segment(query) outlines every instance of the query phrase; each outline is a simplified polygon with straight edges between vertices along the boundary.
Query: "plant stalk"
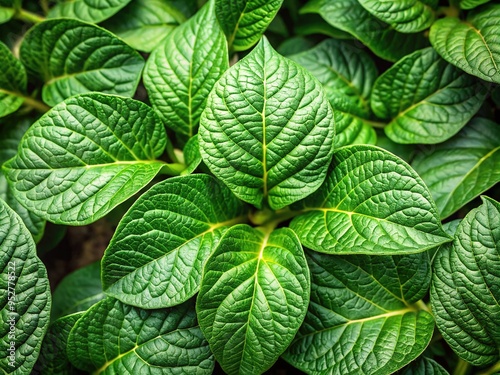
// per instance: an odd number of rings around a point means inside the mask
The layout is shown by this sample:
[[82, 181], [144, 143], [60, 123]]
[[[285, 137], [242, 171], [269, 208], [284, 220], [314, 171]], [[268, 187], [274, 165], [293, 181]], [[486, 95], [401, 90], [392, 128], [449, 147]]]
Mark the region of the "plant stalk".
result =
[[454, 370], [452, 374], [453, 375], [466, 375], [471, 365], [467, 362], [459, 358], [457, 365]]
[[24, 100], [24, 104], [42, 113], [44, 113], [51, 109], [51, 107], [42, 102], [35, 99], [29, 96], [22, 96], [23, 100]]
[[26, 10], [21, 8], [17, 9], [15, 14], [14, 17], [15, 18], [25, 22], [32, 23], [36, 24], [44, 21], [46, 19], [45, 18], [35, 13]]
[[171, 176], [179, 176], [184, 169], [186, 168], [184, 164], [176, 163], [165, 163], [162, 168], [160, 172], [162, 174], [168, 175]]

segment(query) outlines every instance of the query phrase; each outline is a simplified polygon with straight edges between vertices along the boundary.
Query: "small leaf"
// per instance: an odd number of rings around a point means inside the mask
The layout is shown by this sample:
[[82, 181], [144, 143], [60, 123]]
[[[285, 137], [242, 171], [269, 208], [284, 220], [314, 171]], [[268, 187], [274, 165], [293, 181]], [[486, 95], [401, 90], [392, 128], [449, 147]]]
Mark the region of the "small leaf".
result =
[[4, 43], [0, 42], [0, 65], [2, 68], [0, 71], [0, 118], [14, 112], [21, 106], [24, 101], [24, 96], [26, 92], [27, 84], [27, 75], [24, 67], [19, 60], [17, 60], [9, 49]]
[[500, 203], [483, 196], [483, 205], [469, 212], [459, 225], [452, 246], [444, 246], [437, 252], [433, 264], [434, 270], [431, 288], [431, 302], [437, 325], [445, 340], [460, 358], [476, 366], [481, 366], [493, 363], [500, 359], [500, 323], [498, 319], [500, 315], [500, 213]]
[[135, 194], [149, 183], [165, 163], [154, 159], [162, 154], [167, 141], [163, 125], [151, 108], [139, 101], [96, 93], [90, 93], [72, 97], [54, 107], [42, 117], [27, 131], [20, 144], [18, 154], [2, 166], [15, 196], [27, 209], [48, 220], [63, 224], [83, 225], [92, 222], [105, 215], [115, 207]]
[[295, 234], [288, 228], [278, 229], [269, 234], [264, 234], [260, 231], [247, 225], [239, 225], [231, 228], [223, 236], [215, 252], [210, 258], [205, 267], [202, 284], [197, 300], [197, 312], [201, 328], [216, 358], [227, 374], [243, 374], [258, 375], [269, 369], [290, 343], [303, 321], [308, 305], [310, 284], [306, 261], [300, 244]]
[[198, 135], [194, 135], [196, 136], [191, 137], [184, 147], [183, 153], [185, 165], [187, 166], [185, 170], [181, 174], [190, 174], [195, 171], [198, 166], [202, 163], [202, 159], [199, 146], [199, 142]]
[[187, 374], [211, 375], [214, 367], [214, 359], [197, 323], [194, 305], [191, 301], [170, 309], [154, 310], [144, 310], [126, 305], [115, 299], [108, 298], [91, 307], [78, 321], [70, 333], [67, 349], [69, 359], [78, 368], [96, 374]]
[[144, 63], [144, 59], [133, 49], [108, 31], [94, 25], [84, 23], [76, 20], [60, 19], [45, 21], [34, 26], [25, 36], [20, 48], [21, 60], [30, 74], [42, 77], [45, 82], [42, 92], [43, 101], [52, 106], [73, 95], [93, 91], [130, 97], [135, 93]]
[[460, 0], [460, 4], [459, 4], [461, 9], [472, 9], [482, 4], [489, 2], [491, 0]]
[[317, 189], [324, 180], [333, 150], [334, 126], [332, 110], [319, 82], [301, 66], [277, 54], [264, 37], [251, 53], [228, 70], [217, 83], [209, 96], [207, 105], [200, 122], [200, 149], [204, 161], [211, 171], [229, 187], [237, 197], [260, 208], [267, 202], [272, 209], [279, 209], [308, 195]]
[[241, 202], [237, 200], [227, 188], [211, 176], [198, 174], [169, 179], [157, 184], [138, 199], [121, 221], [102, 260], [103, 268], [103, 286], [106, 293], [126, 303], [144, 308], [157, 308], [177, 305], [193, 296], [199, 289], [203, 267], [221, 235], [221, 229], [226, 226], [240, 222], [246, 218], [246, 211]]
[[177, 132], [190, 136], [195, 134], [201, 113], [205, 107], [208, 94], [217, 80], [228, 67], [228, 58], [227, 47], [224, 35], [215, 18], [213, 0], [202, 8], [197, 14], [168, 35], [164, 42], [153, 51], [146, 64], [144, 75], [144, 83], [153, 106], [168, 127]]
[[51, 18], [73, 18], [88, 22], [98, 23], [112, 16], [129, 3], [132, 0], [108, 0], [104, 1], [98, 0], [60, 0], [57, 4], [50, 8], [48, 15]]
[[257, 43], [281, 7], [283, 0], [272, 0], [268, 1], [258, 0], [215, 0], [215, 9], [217, 18], [223, 30], [227, 37], [228, 45], [235, 51], [242, 51], [250, 48]]
[[15, 14], [15, 10], [14, 8], [6, 7], [0, 5], [0, 24], [8, 22], [14, 15]]
[[500, 129], [498, 125], [486, 119], [480, 118], [475, 118], [453, 138], [446, 142], [438, 145], [433, 145], [430, 151], [422, 150], [415, 158], [412, 165], [422, 178], [429, 188], [436, 203], [442, 219], [448, 217], [480, 194], [484, 192], [500, 181]]
[[397, 374], [404, 375], [449, 375], [449, 373], [440, 365], [435, 361], [426, 357], [422, 357], [411, 363], [400, 372]]
[[431, 275], [430, 262], [427, 253], [391, 257], [373, 256], [333, 256], [307, 251], [306, 255], [311, 275], [311, 300], [305, 321], [294, 340], [283, 356], [286, 361], [310, 375], [330, 374], [334, 375], [355, 374], [390, 374], [417, 358], [428, 345], [434, 330], [434, 321], [432, 315], [426, 311], [418, 310], [416, 302], [426, 295]]
[[51, 301], [50, 292], [50, 287], [45, 267], [36, 254], [36, 247], [30, 233], [26, 228], [18, 215], [0, 199], [0, 270], [2, 270], [0, 281], [1, 298], [0, 303], [0, 313], [2, 324], [0, 331], [0, 348], [2, 355], [0, 359], [0, 371], [4, 374], [26, 375], [30, 373], [38, 357], [43, 337], [48, 327]]
[[374, 129], [370, 125], [370, 121], [361, 117], [355, 115], [349, 112], [349, 110], [334, 110], [334, 115], [336, 127], [335, 148], [339, 148], [343, 146], [357, 144], [376, 144], [377, 140], [377, 135]]
[[290, 226], [298, 235], [303, 245], [317, 251], [328, 253], [390, 255], [415, 253], [429, 250], [451, 240], [442, 229], [436, 207], [425, 184], [411, 167], [400, 159], [386, 151], [372, 146], [357, 146], [344, 147], [336, 151], [329, 174], [322, 187], [315, 193], [293, 207], [304, 212], [293, 219]]
[[490, 4], [469, 13], [466, 22], [454, 17], [446, 17], [435, 22], [430, 30], [430, 40], [432, 45], [445, 60], [468, 73], [490, 82], [500, 83], [500, 43], [497, 36], [500, 31], [500, 4]]
[[481, 81], [474, 78], [442, 60], [432, 47], [414, 52], [399, 61], [378, 78], [373, 89], [371, 102], [374, 113], [381, 118], [392, 120], [384, 130], [388, 137], [397, 143], [418, 143], [435, 144], [446, 140], [458, 132], [472, 117], [480, 108], [488, 92], [488, 85]]

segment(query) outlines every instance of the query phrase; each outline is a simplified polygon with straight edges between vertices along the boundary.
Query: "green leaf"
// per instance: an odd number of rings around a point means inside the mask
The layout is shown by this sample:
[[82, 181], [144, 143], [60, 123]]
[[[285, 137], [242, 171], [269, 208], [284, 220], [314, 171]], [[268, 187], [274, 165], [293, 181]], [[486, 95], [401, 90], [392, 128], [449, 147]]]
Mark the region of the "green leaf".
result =
[[96, 303], [103, 299], [105, 296], [102, 290], [100, 272], [100, 262], [98, 261], [75, 271], [65, 277], [58, 285], [53, 294], [53, 299], [51, 317], [52, 321], [64, 316], [79, 312], [85, 311]]
[[197, 14], [168, 35], [164, 42], [153, 51], [146, 64], [144, 75], [144, 82], [153, 106], [168, 127], [177, 132], [190, 136], [195, 134], [201, 113], [205, 107], [208, 94], [217, 80], [228, 67], [228, 58], [227, 47], [224, 35], [215, 18], [213, 0], [199, 10]]
[[0, 303], [0, 313], [2, 324], [0, 328], [0, 348], [2, 355], [0, 359], [0, 371], [4, 374], [26, 375], [30, 373], [38, 357], [43, 337], [48, 327], [51, 301], [50, 292], [50, 287], [45, 267], [36, 254], [36, 247], [30, 233], [26, 228], [18, 215], [0, 199], [0, 270], [2, 270], [0, 281], [1, 298]]
[[184, 147], [183, 151], [184, 161], [187, 167], [181, 174], [190, 174], [195, 171], [198, 166], [202, 163], [202, 159], [199, 146], [199, 142], [198, 135], [194, 135], [196, 136], [191, 137]]
[[376, 145], [394, 154], [409, 163], [413, 156], [415, 152], [415, 147], [412, 145], [396, 143], [387, 137], [383, 129], [379, 129], [376, 133], [377, 137]]
[[459, 4], [461, 9], [471, 9], [476, 7], [482, 4], [489, 2], [491, 0], [460, 0], [460, 4]]
[[377, 140], [377, 134], [370, 124], [371, 121], [351, 113], [347, 110], [334, 110], [334, 115], [336, 127], [335, 148], [337, 148], [348, 145], [359, 144], [376, 144]]
[[311, 375], [328, 374], [389, 374], [402, 367], [419, 356], [427, 346], [433, 334], [434, 322], [432, 315], [426, 311], [419, 310], [417, 301], [425, 296], [430, 282], [431, 272], [429, 259], [427, 253], [416, 254], [398, 257], [364, 256], [334, 256], [310, 252], [305, 252], [311, 274], [311, 300], [304, 324], [283, 357], [287, 362]]
[[416, 50], [424, 47], [429, 44], [422, 34], [404, 34], [397, 31], [390, 25], [373, 16], [361, 6], [358, 0], [338, 0], [334, 1], [326, 0], [312, 0], [300, 11], [303, 13], [318, 13], [330, 24], [335, 27], [350, 33], [367, 46], [377, 55], [382, 58], [391, 61], [396, 61], [408, 54]]
[[438, 4], [438, 0], [358, 0], [361, 5], [374, 16], [391, 25], [396, 30], [403, 33], [413, 33], [425, 30], [433, 23], [436, 15], [435, 10]]
[[170, 1], [160, 0], [134, 0], [113, 17], [105, 22], [102, 26], [114, 33], [135, 49], [146, 52], [150, 52], [164, 40], [172, 30], [187, 19]]
[[29, 73], [43, 78], [45, 84], [42, 91], [43, 101], [52, 106], [73, 95], [93, 91], [130, 97], [134, 95], [139, 81], [144, 62], [140, 54], [105, 29], [75, 20], [63, 19], [45, 21], [34, 26], [25, 36], [20, 48], [20, 56]]
[[417, 360], [413, 362], [406, 367], [398, 374], [403, 375], [449, 375], [449, 373], [440, 365], [435, 361], [426, 357], [422, 357]]
[[272, 0], [268, 1], [262, 0], [215, 0], [215, 9], [217, 18], [227, 38], [228, 44], [234, 51], [242, 51], [248, 49], [258, 42], [268, 26], [274, 18], [283, 3], [283, 0]]
[[310, 283], [306, 261], [300, 244], [296, 235], [288, 228], [279, 229], [267, 234], [246, 225], [239, 225], [231, 228], [223, 236], [215, 252], [209, 259], [205, 267], [202, 284], [197, 300], [197, 312], [201, 328], [217, 360], [227, 374], [245, 374], [258, 375], [269, 369], [290, 343], [303, 321], [309, 301]]
[[500, 30], [500, 4], [489, 4], [469, 13], [466, 22], [454, 17], [446, 17], [435, 22], [430, 30], [430, 40], [432, 45], [445, 60], [468, 73], [490, 82], [500, 83], [500, 43], [497, 36]]
[[428, 143], [432, 144], [444, 141], [455, 134], [465, 125], [480, 108], [488, 92], [488, 85], [481, 81], [474, 78], [442, 60], [432, 47], [414, 52], [399, 61], [378, 78], [373, 89], [371, 101], [372, 109], [377, 116], [391, 121], [385, 129], [387, 136], [394, 141], [400, 143]]
[[197, 174], [195, 175], [172, 178], [157, 184], [138, 199], [121, 221], [102, 260], [103, 270], [103, 286], [106, 293], [126, 303], [144, 308], [157, 308], [177, 305], [193, 296], [199, 289], [204, 264], [216, 245], [224, 227], [246, 220], [246, 209], [227, 188], [211, 176]]
[[393, 255], [415, 253], [429, 250], [451, 240], [442, 229], [436, 207], [426, 186], [414, 170], [402, 160], [386, 151], [373, 146], [359, 146], [342, 147], [335, 152], [331, 168], [323, 186], [315, 193], [293, 207], [304, 212], [292, 220], [290, 226], [298, 235], [303, 245], [320, 252], [350, 254]]
[[108, 0], [104, 1], [100, 0], [59, 0], [59, 2], [54, 6], [50, 8], [48, 15], [51, 18], [72, 18], [87, 22], [98, 23], [112, 16], [128, 4], [132, 0]]
[[483, 205], [469, 212], [459, 225], [452, 246], [444, 246], [437, 253], [433, 263], [434, 270], [431, 288], [431, 302], [437, 325], [444, 338], [460, 358], [476, 366], [491, 364], [500, 359], [500, 324], [498, 318], [500, 314], [500, 255], [500, 203], [483, 196]]
[[317, 14], [312, 13], [310, 14], [304, 14], [299, 17], [294, 30], [296, 34], [306, 36], [316, 34], [326, 35], [327, 36], [334, 39], [353, 39], [352, 35], [344, 31], [339, 29], [332, 26], [324, 20], [321, 16]]
[[1, 6], [0, 7], [0, 24], [7, 22], [12, 18], [15, 13], [15, 9], [7, 7]]
[[489, 120], [482, 118], [475, 118], [459, 133], [447, 142], [434, 146], [429, 150], [424, 149], [418, 153], [412, 164], [429, 188], [436, 203], [442, 219], [448, 217], [480, 194], [484, 192], [500, 181], [500, 129], [498, 125]]
[[[0, 118], [16, 111], [21, 106], [24, 101], [24, 96], [26, 92], [27, 84], [27, 75], [24, 67], [19, 60], [15, 58], [10, 50], [4, 43], [0, 42], [0, 65], [2, 68], [0, 71]], [[1, 8], [0, 10], [0, 19], [1, 17]]]
[[69, 335], [67, 350], [69, 359], [76, 367], [95, 374], [117, 375], [128, 374], [192, 374], [207, 375], [212, 374], [214, 363], [213, 355], [197, 323], [193, 302], [188, 302], [170, 309], [154, 310], [144, 310], [124, 304], [110, 297], [95, 305], [79, 319]]
[[83, 225], [101, 218], [118, 205], [135, 194], [149, 183], [166, 163], [154, 159], [162, 154], [167, 141], [163, 125], [151, 108], [139, 101], [96, 93], [90, 93], [72, 97], [54, 107], [35, 123], [26, 133], [21, 142], [17, 155], [4, 164], [3, 168], [15, 196], [25, 207], [39, 216], [56, 223], [75, 225]]
[[264, 37], [251, 53], [228, 70], [217, 83], [209, 96], [207, 105], [200, 122], [200, 146], [203, 159], [212, 172], [228, 186], [239, 198], [260, 208], [267, 202], [272, 209], [279, 209], [308, 195], [317, 189], [324, 180], [333, 150], [334, 126], [332, 110], [319, 82], [301, 66], [277, 54]]

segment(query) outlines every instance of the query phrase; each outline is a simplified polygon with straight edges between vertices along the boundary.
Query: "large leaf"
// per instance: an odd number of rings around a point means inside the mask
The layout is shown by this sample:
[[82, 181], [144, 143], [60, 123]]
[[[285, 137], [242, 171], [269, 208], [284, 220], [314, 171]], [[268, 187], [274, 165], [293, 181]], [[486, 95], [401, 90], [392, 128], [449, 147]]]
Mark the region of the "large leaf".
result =
[[475, 118], [458, 134], [447, 142], [434, 146], [429, 150], [424, 149], [419, 152], [411, 164], [422, 178], [430, 190], [439, 210], [441, 217], [446, 218], [462, 207], [468, 202], [500, 181], [500, 127], [491, 121], [483, 118]]
[[4, 164], [3, 168], [15, 196], [25, 207], [43, 218], [57, 223], [82, 225], [96, 220], [133, 195], [149, 183], [166, 163], [154, 159], [162, 154], [167, 141], [163, 125], [151, 108], [141, 102], [126, 98], [90, 93], [72, 97], [54, 107], [34, 124], [26, 133], [21, 142], [17, 155]]
[[198, 291], [204, 264], [216, 245], [223, 227], [246, 220], [246, 210], [240, 201], [223, 185], [211, 176], [198, 174], [196, 175], [173, 178], [157, 184], [138, 199], [121, 221], [102, 260], [103, 268], [103, 285], [106, 293], [126, 303], [146, 308], [156, 308], [176, 305], [188, 299]]
[[431, 26], [435, 18], [435, 10], [438, 4], [438, 0], [358, 0], [363, 7], [372, 14], [386, 23], [394, 27], [395, 30], [405, 33], [412, 33], [424, 30]]
[[4, 43], [0, 42], [0, 65], [2, 68], [0, 71], [0, 118], [14, 112], [22, 105], [27, 86], [27, 75], [24, 66], [13, 55], [9, 49]]
[[217, 80], [228, 67], [228, 58], [227, 47], [224, 35], [218, 24], [214, 14], [214, 4], [212, 0], [206, 5], [193, 17], [170, 34], [161, 45], [157, 47], [149, 58], [147, 62], [144, 74], [144, 82], [152, 104], [164, 121], [166, 125], [175, 131], [190, 136], [195, 133], [201, 113], [205, 107], [208, 94]]
[[425, 357], [421, 357], [421, 358], [411, 363], [400, 372], [397, 374], [402, 375], [449, 375], [449, 373], [439, 364], [435, 361], [429, 358]]
[[460, 8], [465, 9], [471, 9], [476, 7], [482, 4], [489, 2], [491, 0], [460, 0]]
[[302, 323], [308, 306], [310, 289], [309, 273], [302, 249], [297, 237], [290, 229], [284, 228], [265, 234], [257, 229], [244, 225], [231, 227], [223, 236], [216, 251], [209, 259], [205, 268], [202, 284], [197, 301], [197, 312], [201, 328], [216, 358], [227, 374], [241, 374], [258, 375], [267, 370], [287, 347]]
[[0, 348], [2, 355], [0, 359], [0, 371], [4, 374], [26, 375], [30, 373], [38, 357], [43, 337], [48, 327], [51, 301], [50, 292], [50, 287], [45, 267], [36, 254], [36, 247], [31, 235], [17, 214], [0, 199], [0, 268], [1, 272], [0, 283], [0, 313], [2, 325], [0, 327]]
[[228, 186], [239, 198], [260, 208], [267, 202], [272, 209], [279, 209], [308, 195], [317, 189], [324, 180], [333, 150], [334, 124], [332, 110], [319, 82], [301, 66], [277, 54], [264, 37], [253, 51], [227, 71], [217, 83], [209, 96], [206, 110], [202, 114], [200, 126], [200, 146], [203, 159], [212, 172]]
[[372, 256], [334, 256], [310, 252], [305, 252], [311, 273], [311, 300], [304, 324], [283, 357], [289, 363], [311, 375], [338, 374], [389, 374], [409, 363], [422, 353], [431, 339], [434, 329], [434, 321], [432, 315], [426, 311], [420, 310], [417, 301], [425, 296], [430, 283], [431, 273], [429, 258], [427, 253], [390, 257]]
[[430, 30], [430, 41], [438, 53], [447, 61], [468, 73], [490, 82], [500, 83], [500, 43], [498, 36], [500, 29], [500, 4], [489, 4], [469, 12], [466, 22], [454, 17], [447, 17], [434, 23]]
[[130, 374], [182, 374], [189, 375], [193, 374], [206, 375], [212, 374], [214, 366], [214, 359], [197, 323], [193, 303], [188, 302], [170, 309], [154, 310], [144, 310], [126, 305], [115, 299], [108, 298], [95, 305], [80, 318], [70, 333], [67, 350], [69, 359], [76, 367], [95, 374], [117, 375]]
[[52, 18], [75, 18], [84, 21], [95, 23], [100, 22], [110, 17], [128, 4], [132, 0], [108, 0], [104, 1], [100, 0], [59, 0], [59, 2], [50, 9], [48, 16]]
[[293, 207], [304, 212], [292, 220], [290, 226], [298, 235], [303, 245], [317, 251], [328, 253], [359, 254], [404, 254], [420, 252], [436, 247], [451, 240], [442, 229], [436, 207], [425, 184], [413, 169], [402, 160], [386, 151], [373, 146], [359, 146], [343, 147], [336, 151], [329, 174], [322, 187], [315, 193]]
[[43, 100], [48, 104], [53, 106], [70, 96], [91, 91], [96, 91], [130, 97], [135, 93], [144, 63], [144, 59], [133, 49], [105, 29], [75, 20], [61, 19], [45, 21], [35, 26], [26, 34], [20, 48], [20, 56], [29, 73], [42, 77], [45, 83], [42, 93]]
[[235, 51], [240, 51], [248, 49], [258, 42], [264, 32], [273, 19], [283, 3], [283, 0], [215, 0], [216, 16], [223, 30], [227, 37], [228, 45]]
[[382, 58], [391, 61], [396, 61], [408, 54], [418, 49], [425, 47], [428, 43], [426, 39], [420, 34], [404, 34], [397, 31], [390, 25], [381, 21], [372, 15], [361, 6], [358, 0], [338, 0], [334, 1], [326, 0], [311, 0], [302, 10], [303, 13], [318, 13], [329, 23], [335, 27], [350, 33], [367, 46], [377, 55]]
[[437, 253], [433, 264], [434, 270], [431, 288], [431, 302], [437, 325], [443, 336], [454, 351], [464, 360], [479, 367], [500, 360], [500, 323], [498, 319], [500, 315], [500, 203], [484, 196], [481, 206], [469, 212], [459, 225], [452, 246], [444, 246]]
[[374, 112], [379, 117], [391, 120], [385, 131], [389, 138], [398, 143], [439, 143], [449, 138], [458, 132], [472, 117], [480, 108], [488, 92], [488, 85], [463, 72], [440, 58], [433, 48], [429, 47], [415, 52], [399, 61], [378, 78], [373, 89], [371, 104]]

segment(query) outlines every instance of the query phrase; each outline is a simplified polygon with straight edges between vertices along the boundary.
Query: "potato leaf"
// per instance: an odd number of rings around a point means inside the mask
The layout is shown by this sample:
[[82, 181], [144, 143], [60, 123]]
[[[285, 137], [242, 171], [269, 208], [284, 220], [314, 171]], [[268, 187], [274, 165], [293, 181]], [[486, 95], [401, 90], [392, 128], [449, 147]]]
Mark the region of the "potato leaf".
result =
[[104, 1], [100, 0], [60, 0], [57, 4], [50, 8], [48, 16], [52, 18], [72, 18], [87, 22], [98, 23], [110, 17], [128, 4], [132, 0], [108, 0]]
[[26, 93], [27, 83], [27, 75], [24, 66], [13, 55], [9, 48], [4, 43], [0, 42], [0, 65], [2, 68], [0, 71], [0, 117], [3, 117], [17, 110], [21, 106], [24, 101], [24, 97]]
[[449, 375], [448, 371], [447, 371], [439, 364], [435, 361], [426, 357], [422, 357], [411, 363], [397, 374], [402, 375]]

